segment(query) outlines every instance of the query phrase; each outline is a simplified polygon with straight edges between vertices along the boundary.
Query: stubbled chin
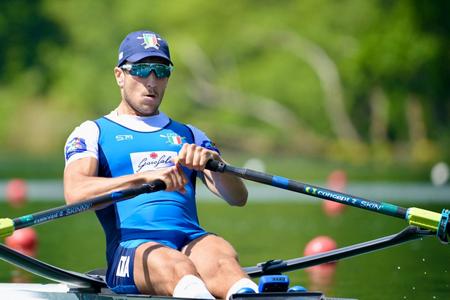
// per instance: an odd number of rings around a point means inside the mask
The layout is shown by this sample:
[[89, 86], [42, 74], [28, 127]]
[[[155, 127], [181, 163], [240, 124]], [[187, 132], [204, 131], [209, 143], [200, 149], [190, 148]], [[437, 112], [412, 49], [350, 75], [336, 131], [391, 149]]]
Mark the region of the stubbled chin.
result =
[[139, 116], [145, 117], [157, 115], [159, 114], [159, 112], [156, 108], [155, 110], [153, 109], [142, 109], [138, 112], [136, 112], [136, 115]]
[[147, 116], [154, 115], [158, 114], [158, 106], [156, 100], [152, 100], [148, 101], [145, 101], [138, 107], [140, 115], [141, 114]]

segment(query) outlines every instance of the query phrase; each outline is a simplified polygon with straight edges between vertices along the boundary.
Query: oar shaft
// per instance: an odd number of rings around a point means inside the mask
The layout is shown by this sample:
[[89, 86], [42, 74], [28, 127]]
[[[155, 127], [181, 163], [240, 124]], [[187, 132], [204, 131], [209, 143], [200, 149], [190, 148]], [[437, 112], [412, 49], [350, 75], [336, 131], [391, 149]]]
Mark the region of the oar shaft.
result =
[[382, 214], [388, 215], [403, 219], [407, 219], [407, 209], [402, 207], [387, 203], [375, 201], [353, 196], [345, 193], [338, 192], [312, 185], [303, 183], [279, 176], [272, 175], [248, 169], [236, 167], [220, 162], [211, 160], [207, 164], [206, 168], [213, 171], [229, 173], [245, 179], [288, 190], [312, 196], [319, 198], [336, 202], [376, 212]]
[[84, 288], [92, 290], [90, 291], [99, 290], [107, 285], [99, 278], [91, 277], [87, 275], [65, 270], [40, 261], [32, 257], [25, 255], [2, 244], [0, 244], [0, 259], [17, 266], [22, 269], [47, 279], [66, 284], [74, 288]]
[[0, 228], [0, 236], [6, 236], [11, 234], [15, 230], [40, 224], [53, 220], [83, 212], [91, 209], [97, 207], [128, 199], [144, 193], [149, 193], [163, 190], [167, 187], [164, 182], [160, 180], [155, 180], [153, 183], [145, 184], [135, 188], [130, 188], [96, 197], [77, 203], [66, 205], [36, 213], [27, 215], [10, 220], [11, 219], [0, 219], [5, 224], [12, 224], [14, 228], [7, 228], [7, 225], [3, 226], [6, 228]]

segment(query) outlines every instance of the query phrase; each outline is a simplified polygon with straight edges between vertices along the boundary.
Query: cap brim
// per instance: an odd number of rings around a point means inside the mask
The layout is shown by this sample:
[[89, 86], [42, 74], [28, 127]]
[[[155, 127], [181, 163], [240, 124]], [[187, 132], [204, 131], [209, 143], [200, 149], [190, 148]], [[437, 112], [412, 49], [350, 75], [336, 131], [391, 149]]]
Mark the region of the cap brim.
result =
[[123, 62], [128, 61], [133, 63], [148, 57], [159, 57], [163, 58], [168, 61], [171, 65], [173, 65], [172, 61], [164, 54], [160, 52], [138, 52], [140, 53], [136, 53], [122, 60], [120, 64], [123, 64]]

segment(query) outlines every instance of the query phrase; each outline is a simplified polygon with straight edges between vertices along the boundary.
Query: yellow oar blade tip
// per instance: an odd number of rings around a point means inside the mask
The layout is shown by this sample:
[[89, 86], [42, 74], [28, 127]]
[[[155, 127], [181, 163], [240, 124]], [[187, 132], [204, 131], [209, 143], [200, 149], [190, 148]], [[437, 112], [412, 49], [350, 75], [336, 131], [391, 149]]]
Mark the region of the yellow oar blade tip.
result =
[[407, 218], [410, 225], [418, 226], [420, 228], [429, 229], [433, 231], [437, 231], [438, 229], [441, 218], [441, 214], [431, 211], [413, 207], [408, 209], [407, 214]]
[[0, 237], [6, 237], [10, 235], [14, 232], [14, 223], [12, 219], [6, 218], [1, 218], [0, 221]]

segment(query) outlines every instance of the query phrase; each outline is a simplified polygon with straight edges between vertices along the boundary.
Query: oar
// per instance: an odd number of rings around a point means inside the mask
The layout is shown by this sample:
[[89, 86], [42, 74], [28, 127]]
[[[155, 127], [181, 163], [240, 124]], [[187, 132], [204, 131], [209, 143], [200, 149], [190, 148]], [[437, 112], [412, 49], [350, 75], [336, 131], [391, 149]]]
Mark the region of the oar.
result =
[[356, 244], [325, 252], [293, 259], [285, 260], [271, 260], [249, 267], [245, 267], [244, 270], [250, 277], [259, 277], [263, 275], [275, 274], [306, 268], [347, 258], [371, 252], [401, 244], [435, 234], [429, 230], [422, 230], [415, 226], [409, 226], [397, 234], [391, 235], [373, 240]]
[[0, 243], [0, 259], [17, 266], [27, 271], [50, 280], [67, 284], [72, 288], [81, 288], [92, 289], [92, 292], [99, 290], [102, 288], [107, 287], [103, 280], [92, 276], [62, 269], [16, 251]]
[[164, 182], [160, 180], [156, 180], [151, 183], [142, 185], [138, 187], [125, 189], [89, 199], [84, 201], [47, 210], [27, 215], [13, 219], [6, 218], [0, 219], [0, 237], [5, 237], [11, 235], [15, 230], [40, 224], [56, 219], [80, 213], [91, 209], [97, 207], [128, 199], [144, 193], [150, 193], [166, 189], [166, 186]]
[[413, 207], [411, 208], [405, 208], [385, 202], [380, 202], [366, 199], [308, 184], [303, 183], [279, 176], [273, 175], [244, 168], [235, 167], [216, 160], [209, 160], [206, 166], [206, 169], [217, 172], [232, 174], [245, 179], [288, 190], [340, 203], [399, 218], [406, 220], [409, 224], [433, 231], [442, 242], [447, 244], [450, 227], [448, 222], [450, 210], [444, 208], [441, 214], [431, 211]]

